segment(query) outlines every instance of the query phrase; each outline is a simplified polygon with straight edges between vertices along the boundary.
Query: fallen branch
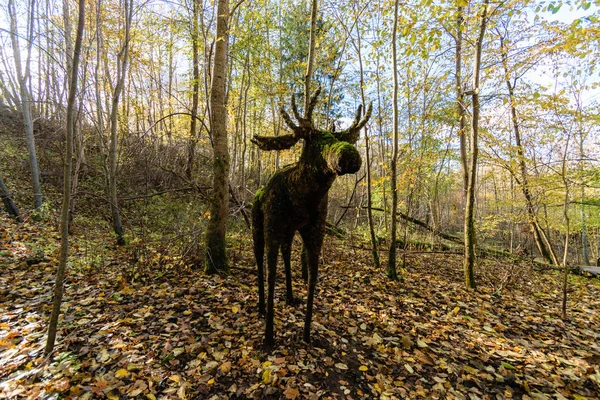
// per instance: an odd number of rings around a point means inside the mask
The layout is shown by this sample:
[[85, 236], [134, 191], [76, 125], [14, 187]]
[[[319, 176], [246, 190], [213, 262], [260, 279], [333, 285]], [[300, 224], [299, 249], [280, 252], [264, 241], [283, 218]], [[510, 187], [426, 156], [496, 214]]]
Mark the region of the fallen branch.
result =
[[[399, 217], [420, 227], [429, 231], [442, 238], [462, 245], [463, 241], [462, 239], [452, 235], [442, 232], [436, 230], [424, 222], [415, 218], [409, 216], [399, 211], [396, 213]], [[380, 208], [376, 208], [372, 207], [371, 210], [374, 211], [379, 211], [384, 212], [385, 210]], [[355, 208], [350, 206], [339, 206], [342, 208]], [[367, 209], [367, 206], [363, 206], [362, 209]]]

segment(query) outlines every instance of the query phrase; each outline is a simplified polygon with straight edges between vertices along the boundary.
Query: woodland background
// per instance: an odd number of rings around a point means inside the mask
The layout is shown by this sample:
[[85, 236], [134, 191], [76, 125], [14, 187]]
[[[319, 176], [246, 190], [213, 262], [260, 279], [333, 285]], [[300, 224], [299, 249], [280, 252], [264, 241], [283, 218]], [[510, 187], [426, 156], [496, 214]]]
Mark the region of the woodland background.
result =
[[[189, 275], [203, 260], [204, 235], [211, 217], [210, 204], [213, 177], [210, 94], [215, 48], [216, 4], [200, 0], [187, 2], [120, 0], [87, 1], [74, 110], [72, 189], [69, 215], [74, 255], [66, 267], [74, 282], [98, 271], [110, 278], [119, 302], [130, 304], [159, 282]], [[394, 16], [394, 1], [320, 2], [317, 22], [314, 84], [324, 88], [315, 115], [319, 126], [345, 126], [358, 104], [373, 102], [373, 116], [357, 146], [363, 157], [363, 171], [337, 180], [329, 195], [330, 234], [339, 236], [350, 253], [374, 247], [383, 255], [392, 245], [402, 251], [400, 277], [416, 285], [431, 264], [444, 271], [443, 259], [461, 271], [456, 253], [462, 253], [465, 201], [464, 163], [473, 152], [467, 146], [469, 129], [461, 130], [457, 99], [461, 95], [467, 119], [471, 118], [469, 91], [481, 22], [479, 2], [403, 1]], [[481, 56], [479, 155], [475, 193], [475, 224], [479, 261], [474, 272], [483, 283], [481, 302], [513, 285], [517, 291], [555, 275], [552, 268], [541, 274], [512, 261], [520, 258], [568, 265], [592, 265], [600, 256], [598, 97], [599, 19], [597, 2], [544, 2], [510, 1], [489, 3]], [[3, 191], [11, 197], [24, 222], [2, 221], [7, 244], [2, 248], [3, 262], [11, 272], [3, 292], [6, 308], [20, 288], [11, 286], [11, 277], [48, 285], [49, 273], [20, 268], [24, 265], [53, 266], [59, 253], [55, 229], [61, 204], [68, 96], [78, 9], [71, 0], [11, 0], [0, 8], [0, 174]], [[303, 1], [242, 1], [230, 5], [225, 95], [230, 162], [228, 238], [231, 269], [254, 267], [248, 254], [249, 210], [254, 194], [278, 168], [295, 161], [300, 147], [274, 153], [262, 152], [249, 142], [253, 135], [278, 136], [286, 131], [278, 111], [294, 95], [302, 99], [309, 43], [310, 5]], [[399, 236], [392, 242], [389, 231], [393, 220], [391, 186], [394, 131], [398, 132], [397, 178]], [[378, 393], [396, 381], [350, 385], [352, 394]], [[577, 296], [592, 309], [595, 289], [576, 279]], [[554, 259], [538, 254], [536, 228], [555, 252]], [[392, 292], [410, 296], [429, 289], [402, 289], [390, 282]], [[427, 348], [402, 338], [398, 339], [405, 351]], [[231, 281], [205, 280], [201, 285], [221, 289]], [[543, 307], [557, 299], [555, 282], [542, 291], [552, 297]], [[382, 336], [369, 336], [361, 343], [377, 347]], [[488, 255], [503, 257], [496, 267], [482, 260]], [[373, 259], [363, 253], [360, 265], [372, 269]], [[215, 357], [222, 375], [230, 373], [222, 358]], [[168, 381], [191, 390], [181, 375]], [[353, 263], [351, 279], [366, 279]], [[261, 371], [262, 389], [275, 383]], [[209, 289], [205, 294], [218, 304], [222, 298]], [[590, 310], [577, 308], [581, 324]], [[110, 395], [118, 386], [108, 386], [97, 390]], [[95, 361], [105, 364], [113, 359], [100, 354]], [[592, 378], [585, 394], [597, 393]], [[133, 379], [127, 394], [142, 387]], [[139, 372], [126, 367], [120, 378]], [[329, 279], [342, 280], [344, 273], [337, 271]], [[512, 372], [510, 359], [500, 372]], [[392, 43], [397, 51], [396, 63], [392, 63]], [[394, 128], [394, 108], [398, 110], [398, 127]], [[597, 338], [592, 328], [584, 340]], [[9, 374], [26, 365], [18, 361]], [[202, 311], [188, 309], [191, 319]], [[414, 384], [404, 395], [419, 391]], [[452, 318], [453, 300], [446, 305]], [[343, 252], [337, 258], [352, 263]], [[520, 393], [532, 394], [519, 383]], [[403, 368], [413, 375], [413, 365]], [[183, 354], [199, 352], [185, 348]]]
[[[208, 217], [206, 201], [212, 175], [209, 113], [210, 68], [214, 49], [215, 10], [210, 3], [130, 2], [129, 58], [123, 71], [126, 19], [124, 3], [105, 1], [87, 3], [77, 105], [73, 178], [73, 218], [100, 225], [99, 214], [109, 220], [112, 197], [107, 189], [113, 179], [129, 240], [148, 244], [156, 234], [183, 255], [191, 255]], [[587, 2], [570, 4], [506, 2], [494, 6], [483, 45], [481, 89], [482, 103], [476, 210], [478, 241], [511, 252], [518, 247], [534, 256], [536, 251], [528, 223], [527, 208], [520, 182], [519, 159], [525, 159], [534, 212], [559, 255], [567, 228], [563, 208], [568, 203], [572, 264], [591, 263], [598, 257], [598, 222], [597, 59], [597, 7]], [[456, 5], [427, 2], [401, 4], [397, 23], [399, 136], [398, 179], [399, 211], [428, 224], [435, 232], [461, 233], [464, 207], [455, 88]], [[263, 154], [248, 141], [253, 134], [278, 136], [284, 129], [277, 108], [288, 103], [291, 93], [301, 94], [308, 48], [309, 13], [304, 2], [260, 2], [232, 6], [226, 95], [227, 99], [233, 226], [243, 226], [242, 217], [255, 192], [278, 167], [294, 161], [297, 150]], [[10, 2], [14, 8], [3, 7], [2, 53], [2, 171], [9, 191], [21, 209], [32, 210], [32, 191], [26, 188], [28, 161], [20, 113], [21, 95], [9, 30], [17, 30], [21, 67], [34, 127], [41, 179], [49, 210], [58, 209], [55, 193], [60, 190], [69, 56], [72, 52], [76, 8], [68, 2]], [[390, 181], [392, 89], [390, 46], [393, 7], [386, 2], [322, 3], [318, 17], [315, 81], [324, 88], [318, 117], [323, 126], [353, 113], [362, 96], [374, 103], [373, 117], [368, 127], [374, 224], [379, 238], [385, 241], [390, 222]], [[332, 190], [329, 213], [331, 222], [367, 235], [365, 172], [340, 179]], [[478, 32], [478, 4], [464, 4], [463, 85], [469, 87], [474, 40]], [[511, 120], [511, 103], [516, 107], [523, 157], [519, 157]], [[113, 110], [115, 85], [122, 83], [123, 93]], [[436, 242], [434, 238], [414, 231], [422, 242]], [[513, 88], [513, 101], [505, 84], [507, 75]], [[561, 14], [581, 16], [565, 23]], [[11, 11], [15, 13], [15, 26], [9, 25]], [[366, 151], [363, 137], [358, 149]]]

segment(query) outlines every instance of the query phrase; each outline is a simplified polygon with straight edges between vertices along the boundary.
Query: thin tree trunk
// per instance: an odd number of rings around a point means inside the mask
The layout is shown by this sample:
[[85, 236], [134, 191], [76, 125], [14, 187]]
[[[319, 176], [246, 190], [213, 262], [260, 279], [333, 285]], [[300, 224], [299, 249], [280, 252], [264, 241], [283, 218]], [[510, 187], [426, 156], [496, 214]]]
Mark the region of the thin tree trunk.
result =
[[484, 0], [482, 7], [480, 19], [480, 29], [478, 38], [476, 44], [476, 51], [473, 70], [472, 105], [473, 108], [471, 129], [469, 167], [464, 227], [465, 243], [465, 250], [464, 267], [465, 281], [467, 288], [475, 289], [476, 287], [474, 272], [475, 258], [475, 226], [474, 222], [475, 198], [477, 168], [478, 146], [480, 103], [479, 97], [482, 47], [487, 23], [487, 7], [490, 0]]
[[387, 275], [390, 279], [397, 280], [396, 257], [397, 214], [398, 199], [397, 186], [397, 170], [398, 148], [399, 137], [398, 132], [398, 88], [397, 65], [397, 51], [396, 47], [397, 43], [398, 14], [399, 0], [394, 0], [394, 16], [392, 36], [392, 54], [393, 94], [393, 150], [391, 164], [391, 185], [392, 203], [391, 218], [390, 241], [388, 262], [387, 271]]
[[53, 298], [53, 305], [48, 330], [48, 336], [45, 348], [45, 354], [48, 355], [52, 353], [55, 344], [58, 322], [62, 300], [64, 275], [68, 257], [69, 243], [69, 214], [70, 206], [72, 170], [73, 140], [75, 125], [75, 109], [79, 61], [81, 52], [85, 13], [85, 0], [79, 0], [79, 12], [75, 46], [72, 60], [72, 64], [67, 105], [67, 117], [64, 174], [63, 199], [61, 211], [61, 244], [59, 262], [57, 269]]
[[[37, 160], [35, 140], [33, 130], [33, 124], [31, 112], [30, 95], [27, 87], [27, 83], [30, 73], [30, 54], [33, 41], [32, 32], [28, 38], [28, 56], [26, 62], [24, 74], [22, 70], [21, 55], [18, 37], [19, 38], [14, 0], [8, 0], [8, 8], [10, 20], [11, 35], [11, 41], [13, 49], [13, 54], [19, 87], [20, 101], [24, 120], [26, 141], [29, 155], [29, 159], [32, 177], [34, 203], [35, 209], [39, 209], [43, 203], [43, 195], [40, 180], [40, 173]], [[35, 0], [32, 0], [32, 11]]]
[[118, 140], [117, 129], [117, 122], [119, 101], [123, 91], [126, 76], [129, 51], [130, 30], [132, 18], [132, 0], [124, 0], [125, 28], [125, 35], [122, 47], [118, 55], [117, 76], [117, 80], [114, 89], [112, 99], [110, 117], [110, 133], [109, 166], [109, 193], [111, 201], [111, 208], [113, 227], [114, 232], [117, 237], [117, 244], [121, 245], [125, 244], [124, 234], [122, 224], [117, 194], [117, 181], [116, 177], [117, 171]]
[[227, 0], [218, 0], [217, 9], [217, 16], [216, 39], [210, 99], [211, 119], [211, 127], [214, 146], [213, 181], [213, 192], [211, 204], [211, 217], [208, 224], [206, 235], [206, 252], [205, 273], [224, 272], [228, 273], [229, 269], [226, 251], [226, 226], [228, 214], [229, 192], [229, 157], [227, 137], [227, 115], [226, 102], [228, 31], [229, 5]]
[[504, 38], [500, 37], [501, 49], [501, 55], [505, 76], [505, 81], [509, 95], [509, 101], [511, 113], [511, 119], [515, 141], [521, 178], [516, 182], [520, 184], [525, 199], [528, 219], [531, 226], [537, 248], [543, 258], [551, 264], [559, 265], [557, 259], [546, 235], [539, 223], [536, 210], [529, 186], [527, 170], [521, 139], [520, 131], [517, 114], [514, 91], [515, 83], [511, 83], [509, 75], [507, 50], [505, 46]]
[[568, 260], [569, 241], [570, 229], [570, 219], [568, 214], [569, 204], [569, 183], [567, 175], [567, 161], [568, 149], [570, 138], [570, 134], [567, 134], [566, 143], [562, 162], [561, 175], [565, 190], [563, 213], [563, 215], [565, 222], [565, 233], [564, 250], [562, 264], [564, 271], [563, 277], [562, 298], [562, 305], [561, 309], [562, 313], [562, 319], [567, 320], [567, 304], [568, 282], [569, 269], [567, 260]]
[[[581, 208], [580, 212], [582, 225], [581, 230], [582, 249], [583, 257], [583, 261], [585, 265], [590, 265], [589, 246], [587, 232], [586, 214], [585, 207], [585, 185], [582, 183], [580, 188], [581, 192]], [[583, 131], [580, 131], [580, 138], [579, 147], [580, 159], [579, 164], [581, 173], [583, 173], [584, 146], [584, 136]]]
[[[371, 248], [373, 259], [373, 265], [378, 268], [380, 267], [380, 263], [374, 225], [372, 209], [372, 195], [371, 172], [371, 159], [368, 129], [365, 125], [364, 131], [366, 164], [367, 192], [367, 212], [371, 244]], [[360, 81], [361, 99], [363, 106], [363, 110], [366, 106], [366, 100], [364, 90], [364, 74], [361, 49], [361, 37], [359, 24], [357, 22], [357, 45], [356, 50], [357, 50], [360, 72]]]
[[317, 0], [312, 0], [311, 5], [311, 23], [310, 28], [309, 49], [305, 79], [304, 84], [304, 107], [305, 113], [308, 108], [311, 94], [310, 90], [314, 66], [314, 59], [316, 28]]
[[194, 169], [195, 157], [195, 150], [198, 140], [198, 136], [196, 131], [199, 96], [199, 50], [199, 42], [198, 19], [199, 12], [198, 9], [201, 5], [198, 0], [193, 0], [193, 8], [192, 35], [191, 35], [193, 59], [193, 73], [192, 102], [190, 126], [190, 135], [188, 151], [188, 158], [186, 170], [186, 176], [188, 180], [192, 178], [192, 174]]
[[464, 12], [462, 6], [458, 6], [457, 9], [456, 45], [455, 76], [455, 83], [457, 99], [457, 107], [459, 127], [459, 131], [461, 163], [463, 171], [463, 191], [465, 199], [467, 194], [468, 178], [467, 136], [466, 125], [466, 117], [465, 98], [462, 86], [462, 49], [464, 22]]

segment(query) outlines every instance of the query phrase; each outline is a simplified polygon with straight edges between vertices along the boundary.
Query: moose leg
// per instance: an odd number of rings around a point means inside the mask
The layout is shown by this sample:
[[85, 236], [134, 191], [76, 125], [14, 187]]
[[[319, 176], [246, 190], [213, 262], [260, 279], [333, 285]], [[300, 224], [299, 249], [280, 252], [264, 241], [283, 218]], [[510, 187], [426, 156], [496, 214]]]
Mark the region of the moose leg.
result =
[[308, 275], [308, 294], [306, 311], [303, 338], [306, 343], [310, 343], [310, 331], [312, 316], [314, 297], [318, 276], [318, 266], [319, 256], [323, 238], [322, 233], [318, 228], [312, 228], [312, 227], [301, 233], [302, 237], [307, 250], [308, 266], [309, 266]]
[[282, 257], [284, 261], [285, 272], [286, 284], [286, 305], [295, 305], [293, 294], [292, 282], [291, 267], [291, 251], [293, 236], [291, 238], [287, 238], [283, 241], [281, 245], [281, 249]]
[[274, 296], [276, 272], [277, 258], [280, 244], [273, 240], [267, 242], [268, 287], [268, 289], [266, 323], [265, 336], [265, 345], [270, 346], [274, 344], [273, 332], [274, 330]]
[[264, 281], [264, 252], [265, 248], [264, 231], [264, 217], [259, 203], [254, 203], [252, 211], [252, 227], [254, 250], [255, 257], [257, 265], [258, 295], [259, 297], [258, 310], [261, 315], [265, 315], [265, 304]]
[[308, 281], [308, 255], [306, 247], [307, 246], [303, 244], [302, 248], [301, 257], [302, 277], [302, 278], [306, 284]]

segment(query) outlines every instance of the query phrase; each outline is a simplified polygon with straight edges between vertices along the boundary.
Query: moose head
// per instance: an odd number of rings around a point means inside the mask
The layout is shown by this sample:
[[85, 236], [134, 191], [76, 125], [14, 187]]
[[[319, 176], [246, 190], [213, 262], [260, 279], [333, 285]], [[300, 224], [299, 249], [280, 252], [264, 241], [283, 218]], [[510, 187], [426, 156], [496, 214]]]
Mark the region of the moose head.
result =
[[304, 117], [300, 117], [294, 96], [292, 96], [292, 111], [298, 123], [295, 123], [283, 107], [279, 111], [287, 126], [292, 130], [292, 134], [277, 136], [278, 137], [256, 136], [251, 141], [262, 150], [281, 150], [288, 149], [295, 145], [300, 139], [304, 139], [304, 145], [298, 166], [306, 166], [326, 176], [342, 175], [356, 173], [360, 169], [361, 163], [360, 155], [354, 146], [360, 135], [360, 131], [371, 115], [371, 104], [368, 108], [366, 115], [361, 120], [362, 104], [358, 108], [353, 123], [346, 129], [340, 132], [336, 132], [333, 123], [329, 130], [322, 130], [315, 127], [312, 117], [321, 90], [319, 87], [311, 97]]
[[267, 256], [269, 293], [267, 298], [265, 342], [267, 346], [273, 345], [273, 330], [275, 279], [277, 264], [277, 256], [280, 250], [285, 264], [286, 292], [286, 303], [294, 305], [290, 259], [294, 235], [298, 230], [304, 244], [303, 260], [308, 266], [308, 293], [303, 340], [310, 343], [310, 326], [321, 250], [327, 214], [327, 192], [338, 175], [355, 173], [360, 169], [361, 161], [360, 155], [354, 146], [362, 129], [371, 115], [371, 104], [361, 120], [362, 106], [358, 107], [354, 121], [348, 129], [338, 132], [334, 129], [322, 130], [315, 127], [312, 116], [320, 92], [319, 88], [311, 97], [303, 118], [299, 113], [292, 95], [292, 111], [296, 120], [295, 123], [282, 106], [280, 113], [287, 126], [292, 130], [292, 134], [275, 137], [255, 136], [252, 140], [261, 150], [278, 150], [289, 149], [301, 139], [305, 142], [299, 162], [277, 170], [267, 184], [256, 193], [252, 207], [252, 233], [254, 241], [254, 253], [258, 270], [258, 309], [261, 314], [265, 315], [265, 296], [263, 262], [266, 246]]

